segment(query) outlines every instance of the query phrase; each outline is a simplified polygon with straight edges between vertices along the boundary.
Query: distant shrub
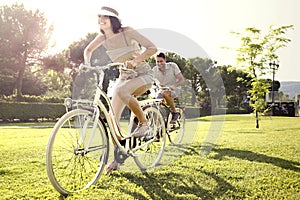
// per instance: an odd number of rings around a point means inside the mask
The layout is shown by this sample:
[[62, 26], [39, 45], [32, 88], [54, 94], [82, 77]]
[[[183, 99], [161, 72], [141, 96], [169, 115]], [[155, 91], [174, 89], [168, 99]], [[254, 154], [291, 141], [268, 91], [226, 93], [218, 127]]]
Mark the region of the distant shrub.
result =
[[21, 97], [18, 98], [18, 100], [16, 95], [12, 95], [8, 96], [3, 95], [1, 96], [0, 97], [0, 101], [3, 102], [32, 102], [49, 103], [62, 103], [64, 102], [64, 98], [59, 97], [43, 96], [28, 95], [24, 95]]
[[60, 117], [65, 113], [65, 108], [63, 104], [45, 103], [37, 103], [33, 102], [29, 103], [25, 102], [9, 102], [11, 103], [5, 102], [0, 102], [0, 119], [3, 121], [13, 121], [17, 119], [21, 121], [28, 121], [42, 119], [50, 119], [50, 120], [59, 118]]

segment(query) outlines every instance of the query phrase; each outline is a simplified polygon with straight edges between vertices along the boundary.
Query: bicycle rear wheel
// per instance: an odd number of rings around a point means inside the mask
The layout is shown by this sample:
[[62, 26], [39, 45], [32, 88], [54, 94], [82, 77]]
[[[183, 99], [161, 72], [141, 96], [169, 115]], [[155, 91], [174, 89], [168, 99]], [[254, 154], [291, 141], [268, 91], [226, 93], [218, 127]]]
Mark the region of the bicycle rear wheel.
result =
[[147, 119], [150, 125], [149, 124], [149, 129], [146, 134], [146, 136], [140, 139], [136, 139], [138, 144], [138, 146], [144, 146], [139, 149], [140, 150], [135, 151], [135, 154], [134, 159], [139, 168], [143, 171], [154, 167], [158, 165], [162, 157], [165, 145], [166, 137], [165, 123], [163, 117], [160, 112], [156, 107], [152, 106], [149, 106], [144, 108], [144, 112]]
[[172, 115], [172, 114], [169, 115], [168, 122], [167, 134], [171, 143], [174, 144], [181, 144], [185, 133], [185, 119], [186, 121], [184, 110], [180, 108], [176, 108], [176, 111], [180, 113], [180, 116], [176, 122], [177, 123], [172, 124], [168, 123], [171, 121]]
[[98, 181], [102, 173], [108, 158], [109, 142], [108, 143], [107, 132], [102, 121], [96, 119], [92, 112], [81, 109], [76, 109], [63, 115], [55, 125], [51, 133], [46, 150], [46, 163], [47, 173], [50, 181], [56, 190], [63, 195], [82, 190], [87, 188]]

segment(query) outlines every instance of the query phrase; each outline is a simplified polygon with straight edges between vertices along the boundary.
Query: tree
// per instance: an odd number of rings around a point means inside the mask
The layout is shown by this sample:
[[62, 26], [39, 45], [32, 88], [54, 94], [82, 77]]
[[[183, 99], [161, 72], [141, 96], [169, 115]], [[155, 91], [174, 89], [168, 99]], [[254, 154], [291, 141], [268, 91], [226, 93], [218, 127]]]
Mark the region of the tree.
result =
[[236, 49], [237, 53], [237, 61], [238, 67], [244, 68], [249, 75], [252, 80], [248, 83], [251, 84], [251, 88], [249, 91], [251, 97], [250, 99], [251, 103], [250, 104], [253, 108], [255, 113], [256, 123], [256, 128], [259, 128], [259, 114], [265, 110], [266, 106], [265, 98], [265, 94], [269, 92], [269, 82], [261, 78], [270, 72], [268, 66], [269, 62], [273, 61], [278, 59], [277, 50], [281, 48], [286, 46], [286, 44], [292, 40], [289, 39], [282, 36], [290, 29], [293, 28], [293, 25], [289, 25], [287, 26], [283, 26], [276, 28], [270, 25], [268, 32], [264, 35], [262, 34], [260, 29], [254, 28], [246, 28], [244, 33], [234, 33], [239, 39], [241, 43], [239, 48]]
[[[99, 34], [97, 33], [87, 33], [86, 37], [72, 43], [65, 52], [66, 55], [68, 55], [68, 66], [71, 70], [70, 76], [71, 74], [74, 83], [76, 77], [77, 78], [81, 79], [85, 77], [84, 79], [90, 79], [94, 76], [91, 74], [79, 74], [82, 77], [78, 77], [78, 71], [79, 66], [84, 62], [84, 58], [83, 56], [84, 50], [89, 43]], [[106, 48], [103, 47], [103, 45], [100, 45], [93, 53], [91, 57], [91, 65], [94, 66], [102, 66], [112, 62], [106, 52]], [[107, 91], [107, 89], [109, 85], [110, 80], [114, 80], [118, 76], [119, 72], [118, 70], [112, 68], [110, 69], [106, 69], [106, 70], [102, 86], [103, 86], [104, 91], [108, 92]]]
[[[65, 52], [65, 53], [68, 57], [68, 63], [69, 61], [68, 67], [72, 69], [74, 69], [78, 68], [80, 64], [84, 63], [84, 58], [83, 56], [84, 50], [89, 43], [99, 34], [97, 33], [89, 33], [84, 37], [79, 40], [72, 43]], [[102, 44], [101, 46], [94, 51], [91, 60], [92, 65], [104, 65], [108, 63], [109, 62], [111, 62], [103, 48]]]
[[194, 89], [200, 102], [205, 105], [211, 107], [213, 111], [221, 106], [224, 106], [225, 102], [225, 90], [223, 82], [218, 69], [215, 62], [208, 58], [201, 58], [197, 57], [190, 59], [190, 68], [186, 70], [188, 74], [187, 76], [191, 78], [192, 86]]
[[64, 72], [65, 68], [69, 67], [68, 66], [68, 62], [67, 57], [64, 53], [58, 53], [54, 55], [51, 55], [47, 56], [42, 59], [43, 65], [43, 69], [48, 70], [53, 70], [59, 72]]
[[[192, 58], [189, 60], [190, 64], [185, 71], [184, 75], [190, 80], [191, 84], [192, 87], [195, 92], [195, 94], [200, 102], [210, 105], [209, 93], [208, 88], [203, 78], [204, 73], [205, 75], [206, 69], [208, 72], [209, 64], [208, 62], [207, 64], [207, 60], [197, 57], [196, 58]], [[194, 100], [192, 102], [196, 103], [196, 99], [192, 99]]]
[[247, 73], [241, 70], [235, 68], [231, 66], [218, 66], [218, 69], [221, 75], [226, 91], [226, 93], [227, 107], [230, 108], [238, 107], [238, 108], [242, 107], [243, 103], [243, 100], [245, 100], [248, 94], [248, 90], [250, 89], [249, 85], [247, 84], [251, 79], [249, 78]]
[[71, 70], [68, 70], [68, 60], [64, 52], [62, 52], [54, 55], [50, 55], [46, 57], [43, 58], [43, 67], [35, 71], [35, 74], [39, 74], [38, 76], [44, 77], [43, 78], [44, 82], [48, 85], [48, 89], [46, 95], [48, 96], [55, 97], [59, 98], [68, 97], [70, 96], [70, 92], [71, 84], [72, 79], [69, 74]]
[[24, 75], [29, 68], [40, 62], [41, 54], [47, 47], [48, 42], [52, 32], [52, 26], [47, 30], [47, 21], [43, 14], [38, 10], [34, 11], [25, 9], [23, 4], [15, 4], [10, 6], [4, 6], [0, 7], [0, 23], [1, 27], [0, 32], [0, 59], [1, 73], [12, 75], [16, 80], [15, 92], [18, 98], [22, 96], [23, 80]]

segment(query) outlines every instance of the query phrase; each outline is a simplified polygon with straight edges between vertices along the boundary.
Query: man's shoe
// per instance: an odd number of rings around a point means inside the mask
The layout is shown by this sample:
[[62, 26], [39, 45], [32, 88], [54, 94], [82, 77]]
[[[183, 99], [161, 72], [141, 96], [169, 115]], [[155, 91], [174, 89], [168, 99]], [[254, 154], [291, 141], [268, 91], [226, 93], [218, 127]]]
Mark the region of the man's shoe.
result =
[[170, 122], [171, 123], [176, 123], [179, 118], [181, 117], [179, 112], [172, 112], [172, 118]]

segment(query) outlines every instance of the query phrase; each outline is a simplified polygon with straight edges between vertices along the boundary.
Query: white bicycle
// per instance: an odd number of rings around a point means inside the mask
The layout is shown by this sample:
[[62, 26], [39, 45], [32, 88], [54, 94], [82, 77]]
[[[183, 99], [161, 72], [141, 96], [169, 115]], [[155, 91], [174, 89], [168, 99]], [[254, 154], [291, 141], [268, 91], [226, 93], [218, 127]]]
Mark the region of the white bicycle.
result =
[[138, 167], [143, 171], [150, 169], [158, 165], [162, 157], [166, 141], [166, 130], [164, 118], [158, 109], [160, 100], [146, 100], [138, 102], [145, 108], [144, 113], [150, 125], [150, 127], [143, 138], [136, 138], [129, 135], [136, 127], [135, 115], [132, 112], [128, 122], [127, 120], [128, 131], [121, 131], [117, 124], [113, 109], [111, 104], [111, 100], [101, 87], [106, 69], [117, 67], [126, 70], [123, 63], [112, 63], [105, 66], [97, 67], [85, 67], [82, 73], [91, 72], [95, 76], [97, 84], [96, 91], [89, 94], [93, 94], [93, 100], [85, 99], [66, 99], [65, 104], [67, 111], [57, 122], [54, 127], [49, 138], [46, 151], [46, 166], [49, 179], [54, 188], [63, 195], [86, 189], [97, 182], [101, 176], [107, 163], [109, 154], [109, 137], [119, 150], [117, 155], [120, 160], [124, 157], [132, 156]]

